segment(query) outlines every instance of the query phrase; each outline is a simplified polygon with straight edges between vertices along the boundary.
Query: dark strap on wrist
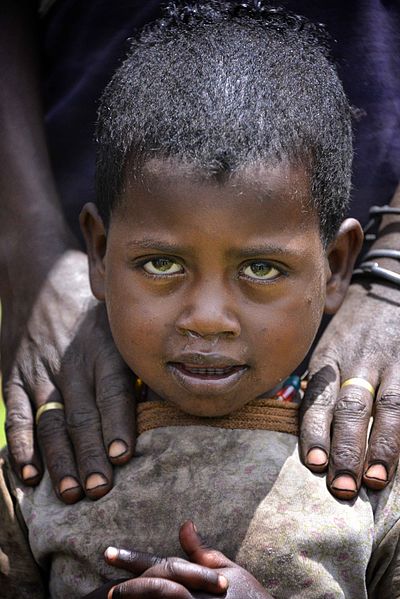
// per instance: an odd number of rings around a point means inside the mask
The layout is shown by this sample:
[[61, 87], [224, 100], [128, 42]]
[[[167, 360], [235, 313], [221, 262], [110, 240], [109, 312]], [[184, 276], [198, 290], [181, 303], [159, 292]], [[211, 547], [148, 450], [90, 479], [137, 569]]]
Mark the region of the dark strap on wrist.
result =
[[372, 206], [369, 211], [369, 216], [375, 218], [380, 217], [384, 215], [391, 214], [396, 214], [400, 215], [400, 208], [392, 207], [388, 205], [383, 205], [385, 206]]
[[384, 258], [389, 258], [393, 259], [400, 260], [400, 251], [391, 249], [377, 249], [371, 250], [364, 256], [364, 262], [367, 262], [373, 259]]
[[400, 274], [394, 272], [388, 269], [381, 267], [375, 262], [364, 262], [359, 265], [359, 267], [353, 272], [353, 276], [366, 276], [387, 281], [399, 287], [400, 287]]
[[392, 207], [388, 205], [383, 206], [372, 206], [369, 211], [370, 220], [364, 228], [365, 240], [368, 241], [373, 241], [376, 237], [375, 233], [369, 233], [376, 223], [376, 221], [385, 215], [400, 215], [400, 208]]

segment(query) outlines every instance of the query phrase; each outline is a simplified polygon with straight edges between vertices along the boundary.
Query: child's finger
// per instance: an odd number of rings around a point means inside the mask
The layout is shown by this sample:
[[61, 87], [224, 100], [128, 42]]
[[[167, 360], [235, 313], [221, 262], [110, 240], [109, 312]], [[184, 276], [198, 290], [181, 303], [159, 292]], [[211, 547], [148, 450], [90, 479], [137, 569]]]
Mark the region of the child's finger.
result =
[[228, 587], [228, 580], [216, 570], [196, 564], [172, 558], [168, 558], [146, 571], [143, 576], [147, 578], [164, 578], [182, 585], [191, 590], [197, 590], [217, 594], [224, 593]]
[[121, 549], [113, 547], [108, 547], [104, 553], [104, 557], [107, 563], [117, 568], [123, 569], [133, 574], [138, 576], [142, 574], [152, 567], [157, 565], [163, 561], [163, 558], [153, 555], [153, 554], [131, 550]]
[[233, 566], [233, 564], [229, 559], [220, 552], [209, 547], [205, 544], [197, 532], [194, 524], [190, 521], [186, 521], [181, 527], [179, 533], [179, 537], [182, 548], [188, 556], [191, 561], [209, 568], [221, 568]]
[[174, 582], [165, 579], [151, 578], [139, 578], [124, 582], [112, 588], [108, 594], [107, 599], [193, 599], [193, 595], [183, 586]]

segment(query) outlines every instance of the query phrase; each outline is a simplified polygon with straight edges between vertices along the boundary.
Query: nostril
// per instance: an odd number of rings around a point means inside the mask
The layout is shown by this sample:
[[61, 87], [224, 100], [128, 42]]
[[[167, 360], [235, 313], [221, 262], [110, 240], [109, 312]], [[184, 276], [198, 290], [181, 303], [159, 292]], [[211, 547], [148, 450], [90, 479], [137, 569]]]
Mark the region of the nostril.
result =
[[195, 331], [191, 330], [187, 330], [183, 332], [185, 333], [184, 334], [189, 337], [196, 338], [200, 338], [204, 336]]
[[192, 339], [198, 339], [217, 340], [224, 337], [234, 337], [236, 336], [235, 332], [231, 331], [212, 332], [208, 333], [202, 333], [195, 331], [191, 329], [185, 329], [178, 326], [178, 332], [182, 335]]

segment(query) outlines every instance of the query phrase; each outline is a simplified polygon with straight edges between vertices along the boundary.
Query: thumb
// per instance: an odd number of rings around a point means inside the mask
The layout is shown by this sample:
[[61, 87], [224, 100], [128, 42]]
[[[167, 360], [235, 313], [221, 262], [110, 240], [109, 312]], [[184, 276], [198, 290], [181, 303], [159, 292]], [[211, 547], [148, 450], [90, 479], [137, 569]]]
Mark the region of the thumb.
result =
[[231, 566], [232, 562], [224, 555], [220, 552], [211, 548], [206, 545], [198, 533], [197, 529], [192, 521], [186, 521], [181, 527], [179, 533], [179, 539], [182, 548], [192, 562], [211, 568], [222, 568]]

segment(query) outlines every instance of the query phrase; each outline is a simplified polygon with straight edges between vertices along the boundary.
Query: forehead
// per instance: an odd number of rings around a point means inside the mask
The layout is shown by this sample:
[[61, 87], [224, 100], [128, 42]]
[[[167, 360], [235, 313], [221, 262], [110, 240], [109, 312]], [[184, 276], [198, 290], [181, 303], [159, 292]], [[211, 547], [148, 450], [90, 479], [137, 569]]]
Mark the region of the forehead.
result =
[[212, 228], [215, 232], [231, 224], [231, 233], [242, 228], [261, 232], [265, 229], [314, 230], [319, 236], [319, 218], [312, 204], [310, 178], [305, 167], [301, 165], [295, 166], [281, 162], [274, 165], [254, 165], [243, 168], [235, 174], [222, 181], [217, 181], [192, 165], [170, 160], [153, 159], [145, 164], [142, 170], [140, 180], [130, 178], [128, 173], [126, 185], [119, 205], [113, 213], [113, 218], [124, 220], [132, 216], [137, 223], [147, 224], [150, 228], [160, 226], [174, 229], [177, 222], [194, 219], [198, 222], [212, 219]]

